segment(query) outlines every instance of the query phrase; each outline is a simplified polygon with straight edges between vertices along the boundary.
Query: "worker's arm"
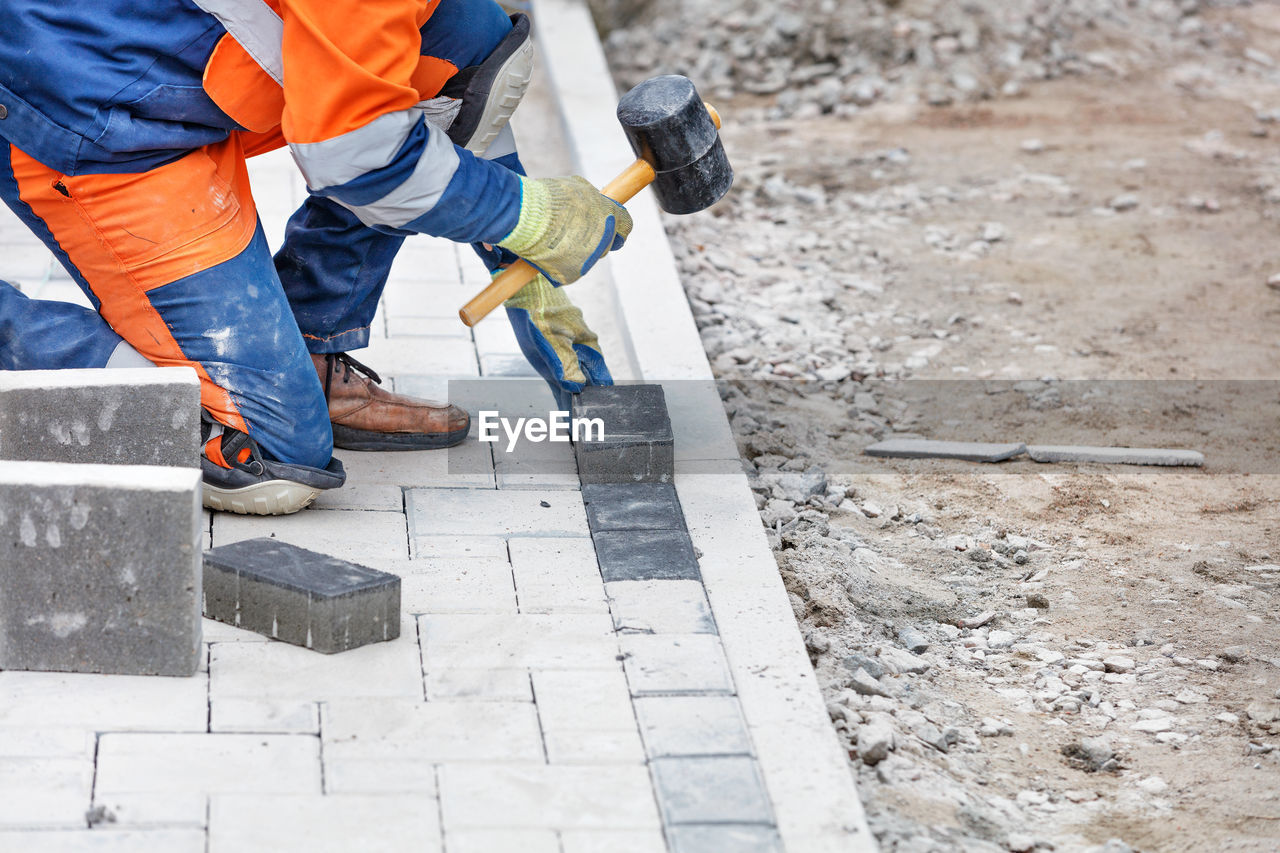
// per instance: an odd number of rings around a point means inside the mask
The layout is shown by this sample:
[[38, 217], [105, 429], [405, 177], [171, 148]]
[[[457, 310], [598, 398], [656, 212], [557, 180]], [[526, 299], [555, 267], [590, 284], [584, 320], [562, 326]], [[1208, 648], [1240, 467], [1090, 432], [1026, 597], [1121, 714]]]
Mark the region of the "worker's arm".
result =
[[411, 0], [380, 0], [355, 4], [323, 0], [282, 0], [285, 111], [282, 130], [311, 191], [342, 204], [370, 227], [401, 233], [425, 233], [462, 242], [484, 242], [506, 246], [543, 268], [557, 282], [573, 281], [624, 239], [631, 227], [624, 210], [589, 187], [553, 185], [549, 179], [527, 179], [454, 145], [443, 130], [426, 123], [418, 108], [419, 94], [410, 82], [417, 65], [422, 4]]

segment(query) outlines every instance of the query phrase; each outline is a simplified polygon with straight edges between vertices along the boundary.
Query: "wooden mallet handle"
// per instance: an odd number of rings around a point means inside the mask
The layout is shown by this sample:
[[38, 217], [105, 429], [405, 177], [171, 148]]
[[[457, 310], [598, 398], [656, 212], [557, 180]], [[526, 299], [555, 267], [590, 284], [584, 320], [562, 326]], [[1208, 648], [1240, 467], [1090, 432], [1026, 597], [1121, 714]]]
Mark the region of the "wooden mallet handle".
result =
[[[493, 279], [489, 285], [460, 309], [459, 316], [465, 325], [472, 327], [535, 278], [539, 271], [526, 261], [518, 260]], [[655, 172], [652, 166], [642, 159], [638, 159], [601, 189], [601, 193], [621, 204], [625, 204], [654, 179]], [[720, 115], [711, 105], [706, 104], [708, 111], [716, 127], [721, 127]]]

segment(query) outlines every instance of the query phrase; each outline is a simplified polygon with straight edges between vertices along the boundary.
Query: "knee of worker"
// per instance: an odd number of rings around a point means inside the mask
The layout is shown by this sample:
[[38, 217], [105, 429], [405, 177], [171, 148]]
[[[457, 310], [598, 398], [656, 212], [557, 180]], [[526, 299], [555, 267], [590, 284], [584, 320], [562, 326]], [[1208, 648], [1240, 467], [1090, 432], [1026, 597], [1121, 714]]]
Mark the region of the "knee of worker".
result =
[[421, 55], [447, 60], [458, 69], [480, 64], [487, 59], [512, 29], [511, 19], [495, 0], [442, 0], [421, 29], [422, 39]]
[[202, 401], [215, 419], [247, 432], [266, 456], [277, 461], [323, 469], [332, 458], [333, 444], [327, 404], [311, 358], [307, 355], [277, 369], [247, 369], [242, 364], [231, 371], [233, 377], [215, 367], [209, 370], [211, 378], [221, 391], [227, 392], [235, 404], [236, 412], [231, 416], [210, 407], [220, 404], [220, 393], [202, 394]]

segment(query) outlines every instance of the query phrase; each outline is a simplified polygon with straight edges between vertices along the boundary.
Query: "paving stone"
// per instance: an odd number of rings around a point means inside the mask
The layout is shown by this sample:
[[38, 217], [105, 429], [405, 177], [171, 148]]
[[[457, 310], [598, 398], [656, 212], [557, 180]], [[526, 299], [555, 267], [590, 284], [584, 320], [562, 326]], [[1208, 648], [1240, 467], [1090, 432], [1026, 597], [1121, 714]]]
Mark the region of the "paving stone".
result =
[[319, 715], [317, 702], [297, 700], [267, 700], [250, 697], [224, 696], [210, 701], [210, 732], [256, 732], [286, 734], [319, 734]]
[[[347, 482], [338, 493], [352, 486], [375, 486], [453, 488], [495, 488], [492, 455], [490, 445], [476, 441], [472, 435], [465, 442], [445, 450], [408, 451], [379, 453], [338, 450], [336, 454], [343, 463], [347, 473]], [[434, 395], [419, 391], [407, 380], [399, 380], [396, 391], [430, 398]]]
[[713, 635], [653, 635], [625, 634], [618, 637], [625, 657], [624, 664], [633, 695], [692, 693], [732, 693], [733, 687], [723, 650], [718, 637]]
[[270, 538], [260, 538], [218, 547], [204, 555], [204, 616], [326, 654], [350, 650], [366, 644], [394, 640], [400, 633], [400, 578]]
[[375, 696], [390, 697], [399, 696], [422, 698], [421, 666], [413, 622], [408, 622], [404, 636], [394, 642], [363, 647], [338, 656], [317, 656], [303, 649], [279, 644], [217, 644], [211, 650], [210, 697], [216, 708], [220, 700], [233, 697], [285, 701], [313, 702], [348, 697]]
[[599, 419], [603, 421], [604, 435], [600, 440], [581, 440], [575, 446], [582, 483], [672, 482], [674, 477], [674, 438], [662, 388], [658, 385], [615, 385], [611, 386], [589, 386], [573, 400], [573, 418], [578, 419]]
[[564, 830], [580, 828], [616, 829], [655, 828], [660, 825], [648, 772], [643, 765], [521, 765], [505, 764], [444, 764], [440, 777], [440, 798], [446, 834], [458, 829], [553, 828]]
[[641, 830], [575, 830], [562, 830], [561, 837], [564, 853], [667, 853], [668, 847], [661, 831], [657, 829]]
[[613, 484], [589, 484], [583, 486], [582, 493], [591, 532], [646, 530], [685, 530], [684, 518], [673, 483], [617, 483]]
[[470, 829], [466, 830], [451, 830], [448, 834], [448, 853], [522, 853], [561, 853], [561, 847], [556, 832], [549, 830], [495, 830]]
[[413, 537], [410, 541], [410, 553], [412, 559], [448, 558], [484, 558], [504, 561], [508, 559], [508, 547], [506, 539], [498, 536], [465, 536], [434, 535]]
[[528, 671], [521, 669], [441, 669], [429, 671], [425, 676], [426, 694], [428, 701], [452, 701], [533, 702], [533, 695]]
[[197, 467], [199, 463], [199, 382], [194, 370], [188, 367], [22, 371], [0, 371], [0, 459], [56, 462]]
[[403, 558], [408, 555], [405, 515], [400, 511], [384, 512], [309, 509], [305, 512], [282, 516], [255, 516], [218, 513], [214, 516], [213, 545], [219, 547], [250, 539], [266, 537], [341, 559], [359, 563], [366, 560]]
[[389, 561], [371, 561], [373, 567], [401, 576], [401, 608], [405, 614], [460, 613], [513, 613], [517, 611], [516, 594], [511, 565], [506, 559], [506, 545], [501, 542], [502, 558], [447, 557]]
[[607, 613], [608, 610], [592, 540], [583, 538], [535, 539], [511, 539], [511, 565], [514, 575], [520, 611], [527, 613], [568, 613], [572, 612]]
[[666, 402], [674, 433], [680, 437], [675, 447], [675, 461], [685, 463], [697, 460], [729, 460], [739, 464], [741, 457], [727, 418], [716, 381], [697, 379], [665, 382], [663, 386]]
[[597, 533], [595, 540], [600, 569], [604, 581], [697, 580], [701, 578], [698, 562], [689, 534], [681, 530], [623, 531]]
[[434, 798], [437, 791], [435, 766], [415, 759], [401, 758], [368, 759], [324, 756], [324, 784], [326, 794], [397, 794], [410, 792]]
[[659, 634], [664, 633], [716, 633], [717, 629], [711, 614], [703, 585], [699, 581], [659, 580], [655, 581], [616, 581], [605, 585], [616, 630], [625, 633]]
[[96, 732], [80, 729], [33, 726], [4, 730], [0, 740], [0, 758], [91, 758], [96, 748]]
[[99, 830], [63, 831], [0, 831], [0, 849], [18, 851], [38, 851], [42, 853], [134, 853], [138, 851], [164, 851], [168, 853], [206, 853], [206, 835], [204, 830], [182, 829], [158, 829], [147, 831], [105, 831]]
[[585, 513], [580, 494], [564, 491], [410, 489], [406, 494], [411, 537], [455, 535], [496, 536], [504, 537], [529, 536], [563, 537], [588, 535]]
[[487, 377], [539, 377], [538, 373], [523, 354], [480, 352], [480, 374]]
[[429, 800], [418, 794], [394, 795], [382, 793], [375, 795], [346, 794], [339, 796], [303, 795], [221, 795], [210, 798], [209, 853], [237, 853], [253, 849], [287, 853], [345, 853], [354, 849], [371, 853], [392, 853], [409, 850], [428, 852], [443, 850], [437, 810]]
[[239, 734], [190, 734], [108, 733], [100, 736], [95, 791], [97, 798], [107, 801], [118, 794], [133, 793], [320, 793], [320, 756], [318, 739], [291, 735]]
[[628, 731], [551, 731], [543, 733], [549, 764], [631, 764], [644, 765], [645, 754], [638, 732], [633, 728]]
[[322, 713], [322, 728], [325, 757], [375, 759], [392, 758], [413, 759], [425, 762], [467, 761], [544, 762], [544, 752], [535, 708], [531, 703], [467, 702], [426, 702], [401, 698], [341, 699], [327, 703]]
[[112, 792], [108, 794], [99, 793], [92, 805], [93, 809], [102, 809], [103, 820], [95, 828], [109, 831], [161, 828], [199, 828], [203, 834], [208, 822], [208, 797], [203, 791], [153, 792]]
[[999, 462], [1013, 458], [1027, 451], [1026, 445], [1019, 443], [990, 443], [928, 440], [920, 439], [890, 439], [868, 446], [863, 450], [866, 455], [881, 457], [955, 459], [979, 462]]
[[647, 752], [650, 758], [679, 756], [746, 755], [751, 753], [751, 743], [737, 698], [728, 696], [657, 696], [636, 698], [635, 709]]
[[533, 687], [538, 706], [541, 725], [544, 731], [622, 730], [635, 732], [637, 727], [627, 683], [622, 668], [615, 663], [613, 671], [551, 671], [539, 670], [532, 673]]
[[331, 510], [335, 509], [398, 512], [403, 511], [403, 492], [401, 487], [396, 485], [378, 485], [348, 482], [342, 488], [323, 490], [311, 505], [313, 509]]
[[454, 337], [427, 338], [423, 337], [396, 337], [392, 338], [371, 338], [368, 348], [352, 353], [355, 357], [375, 368], [381, 377], [398, 377], [410, 375], [478, 376], [478, 368], [474, 346], [470, 340]]
[[617, 667], [618, 645], [608, 614], [520, 614], [516, 616], [495, 615], [446, 614], [419, 616], [419, 631], [425, 670], [430, 672], [436, 669], [511, 668], [547, 669], [613, 669]]
[[731, 823], [752, 823], [771, 824], [773, 820], [767, 793], [755, 760], [745, 757], [675, 757], [655, 759], [651, 762], [658, 801], [666, 824]]
[[1197, 451], [1178, 449], [1108, 447], [1031, 445], [1026, 448], [1030, 458], [1037, 462], [1047, 463], [1058, 462], [1075, 462], [1183, 467], [1199, 467], [1204, 465], [1204, 455]]
[[580, 483], [575, 460], [571, 459], [563, 463], [551, 463], [543, 461], [512, 461], [498, 460], [495, 465], [498, 489], [533, 489], [578, 490]]
[[198, 469], [113, 465], [76, 465], [46, 462], [11, 462], [0, 465], [0, 617], [0, 668], [69, 672], [189, 676], [196, 672], [201, 648], [200, 601], [201, 482]]
[[94, 764], [91, 756], [74, 757], [0, 757], [0, 827], [82, 827], [91, 796]]
[[208, 712], [207, 683], [205, 679], [162, 679], [140, 676], [72, 675], [8, 671], [0, 673], [0, 730], [37, 726], [98, 731], [206, 731]]
[[721, 824], [717, 825], [688, 825], [671, 827], [671, 853], [783, 853], [784, 848], [776, 828], [763, 826]]

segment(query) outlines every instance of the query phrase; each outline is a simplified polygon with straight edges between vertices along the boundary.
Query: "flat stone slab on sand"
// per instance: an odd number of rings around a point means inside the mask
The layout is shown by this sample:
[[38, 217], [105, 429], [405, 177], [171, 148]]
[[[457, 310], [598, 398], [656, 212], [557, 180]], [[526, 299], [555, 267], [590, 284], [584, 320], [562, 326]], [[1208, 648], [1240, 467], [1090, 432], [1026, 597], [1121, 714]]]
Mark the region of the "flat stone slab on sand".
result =
[[1028, 450], [1023, 443], [989, 443], [909, 439], [890, 439], [869, 446], [863, 450], [866, 455], [881, 457], [956, 459], [979, 462], [1001, 462], [1020, 455]]
[[1185, 467], [1201, 467], [1204, 463], [1204, 455], [1197, 451], [1173, 449], [1078, 446], [1031, 445], [1026, 448], [1030, 458], [1040, 463], [1065, 462], [1080, 462]]

